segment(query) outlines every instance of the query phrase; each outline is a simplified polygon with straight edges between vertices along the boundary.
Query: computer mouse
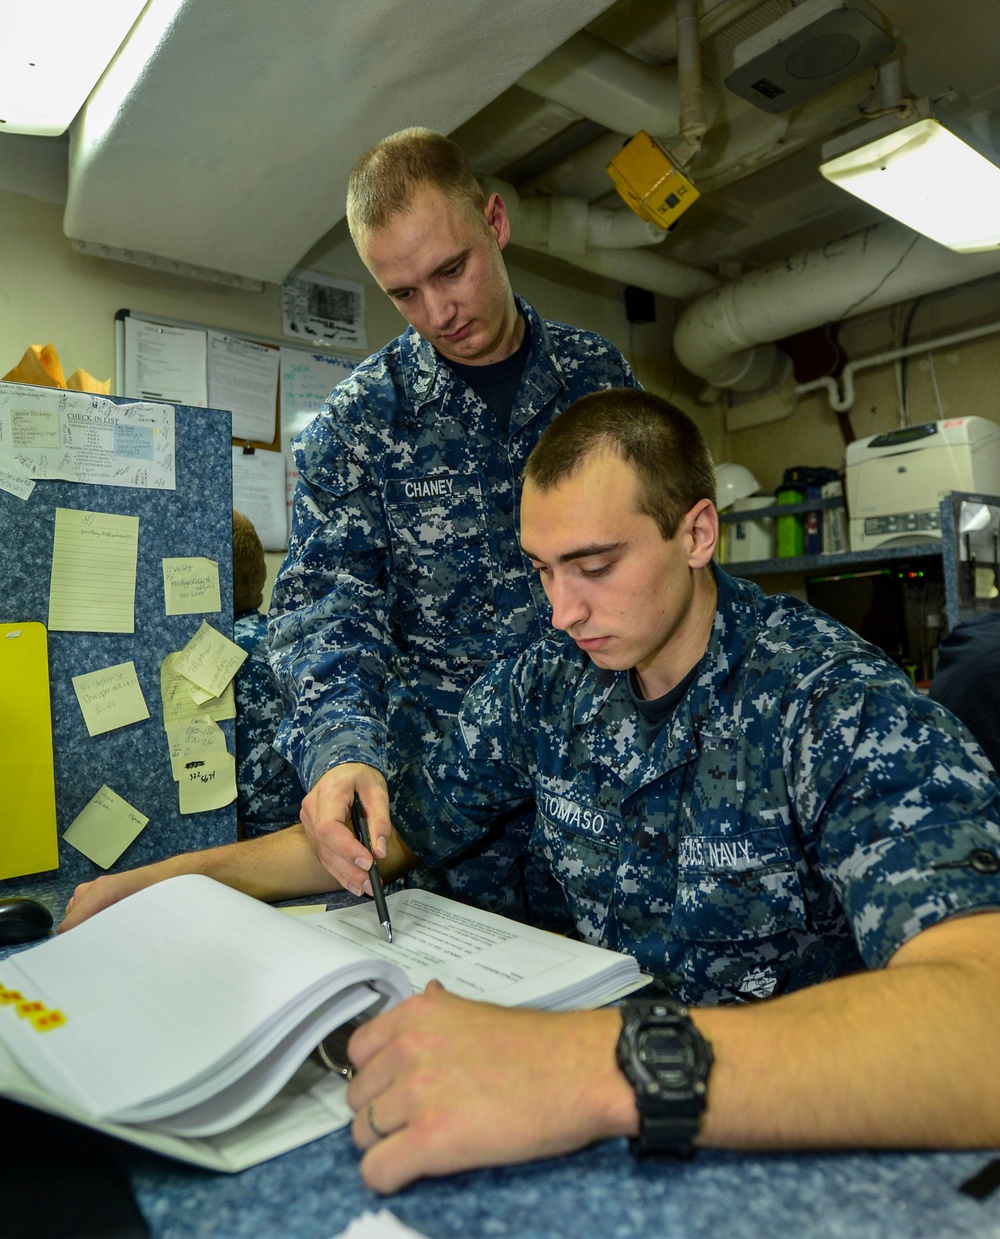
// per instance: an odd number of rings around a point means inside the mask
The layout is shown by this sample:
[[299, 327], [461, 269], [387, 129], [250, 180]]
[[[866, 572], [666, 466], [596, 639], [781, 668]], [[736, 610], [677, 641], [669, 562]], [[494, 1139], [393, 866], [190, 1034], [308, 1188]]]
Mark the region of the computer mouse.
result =
[[40, 902], [30, 897], [11, 896], [0, 898], [0, 947], [28, 942], [46, 936], [52, 928], [53, 918], [48, 909]]

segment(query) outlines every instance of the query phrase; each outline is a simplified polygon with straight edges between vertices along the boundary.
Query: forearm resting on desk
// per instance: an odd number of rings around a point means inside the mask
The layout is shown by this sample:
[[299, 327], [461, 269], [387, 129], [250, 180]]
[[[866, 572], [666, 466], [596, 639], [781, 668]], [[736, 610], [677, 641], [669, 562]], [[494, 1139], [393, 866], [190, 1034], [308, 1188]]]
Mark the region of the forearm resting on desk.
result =
[[61, 933], [138, 890], [170, 877], [191, 873], [203, 874], [254, 897], [271, 901], [327, 892], [341, 887], [314, 855], [300, 823], [264, 836], [195, 852], [183, 853], [137, 869], [104, 875], [77, 887], [67, 907], [66, 915], [59, 928]]
[[716, 1053], [700, 1142], [728, 1148], [879, 1147], [992, 1147], [1000, 1143], [1000, 913], [987, 912], [943, 921], [907, 942], [884, 969], [852, 975], [761, 1004], [697, 1010], [694, 1017]]
[[[1000, 1057], [996, 1035], [1000, 1014], [1000, 912], [949, 920], [925, 931], [901, 948], [886, 968], [843, 978], [757, 1004], [691, 1010], [693, 1019], [713, 1045], [714, 1061], [698, 1142], [708, 1146], [750, 1149], [995, 1147], [1000, 1141]], [[348, 1053], [358, 1069], [348, 1091], [365, 1181], [378, 1192], [393, 1192], [419, 1177], [551, 1156], [608, 1136], [637, 1134], [635, 1096], [615, 1061], [615, 1044], [622, 1024], [616, 1010], [556, 1014], [505, 1009], [461, 999], [433, 987], [362, 1026], [351, 1039]]]

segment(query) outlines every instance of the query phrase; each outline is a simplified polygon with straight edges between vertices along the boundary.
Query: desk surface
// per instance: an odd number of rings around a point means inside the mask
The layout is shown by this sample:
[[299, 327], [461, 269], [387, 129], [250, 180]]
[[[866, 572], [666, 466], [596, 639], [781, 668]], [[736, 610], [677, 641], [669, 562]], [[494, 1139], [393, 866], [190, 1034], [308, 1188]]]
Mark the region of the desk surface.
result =
[[[358, 1172], [358, 1155], [345, 1129], [236, 1175], [217, 1174], [172, 1161], [116, 1141], [113, 1148], [126, 1167], [136, 1199], [155, 1239], [331, 1239], [363, 1211], [388, 1206], [404, 1222], [430, 1239], [559, 1239], [571, 1231], [572, 1239], [797, 1239], [1000, 1239], [1000, 1188], [979, 1201], [957, 1189], [996, 1157], [992, 1152], [944, 1153], [848, 1153], [755, 1155], [704, 1151], [690, 1162], [635, 1163], [624, 1141], [609, 1141], [566, 1158], [424, 1181], [392, 1198], [378, 1198], [363, 1185]], [[36, 892], [55, 912], [64, 905], [68, 889], [56, 882]]]
[[374, 1197], [359, 1180], [356, 1152], [346, 1131], [342, 1131], [234, 1176], [213, 1175], [129, 1149], [127, 1154], [134, 1193], [156, 1239], [330, 1239], [363, 1211], [386, 1205], [405, 1223], [432, 1239], [551, 1239], [570, 1233], [577, 1239], [773, 1239], [777, 1236], [841, 1239], [943, 1239], [1000, 1236], [1000, 1189], [979, 1202], [957, 1188], [992, 1159], [990, 1153], [751, 1155], [705, 1152], [689, 1163], [635, 1164], [624, 1141], [612, 1141], [555, 1161], [429, 1180], [387, 1199]]

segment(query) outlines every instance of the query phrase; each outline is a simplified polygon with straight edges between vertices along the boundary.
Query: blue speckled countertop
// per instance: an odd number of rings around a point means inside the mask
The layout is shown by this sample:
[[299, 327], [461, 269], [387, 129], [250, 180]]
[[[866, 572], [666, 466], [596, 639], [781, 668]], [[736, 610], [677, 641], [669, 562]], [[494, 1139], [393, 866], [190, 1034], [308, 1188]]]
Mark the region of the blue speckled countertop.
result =
[[[156, 1239], [331, 1239], [362, 1212], [388, 1206], [401, 1221], [432, 1239], [577, 1239], [774, 1239], [778, 1235], [814, 1239], [1000, 1239], [1000, 1188], [979, 1201], [957, 1188], [997, 1156], [992, 1152], [749, 1154], [703, 1151], [690, 1162], [635, 1163], [624, 1141], [609, 1141], [570, 1157], [422, 1182], [391, 1198], [377, 1197], [363, 1185], [358, 1170], [359, 1156], [345, 1129], [233, 1176], [205, 1171], [115, 1141], [112, 1149], [127, 1169], [134, 1195]], [[34, 890], [59, 918], [72, 884], [54, 881]]]
[[775, 1239], [776, 1234], [824, 1239], [943, 1239], [1000, 1236], [1000, 1190], [981, 1202], [959, 1192], [956, 1187], [990, 1160], [990, 1153], [759, 1155], [705, 1152], [689, 1163], [635, 1164], [624, 1141], [609, 1142], [555, 1161], [461, 1175], [420, 1183], [392, 1198], [378, 1198], [362, 1185], [348, 1131], [342, 1131], [234, 1176], [215, 1175], [128, 1150], [132, 1181], [138, 1203], [157, 1239], [330, 1239], [363, 1211], [387, 1205], [401, 1221], [432, 1239], [547, 1239], [572, 1233], [575, 1239]]

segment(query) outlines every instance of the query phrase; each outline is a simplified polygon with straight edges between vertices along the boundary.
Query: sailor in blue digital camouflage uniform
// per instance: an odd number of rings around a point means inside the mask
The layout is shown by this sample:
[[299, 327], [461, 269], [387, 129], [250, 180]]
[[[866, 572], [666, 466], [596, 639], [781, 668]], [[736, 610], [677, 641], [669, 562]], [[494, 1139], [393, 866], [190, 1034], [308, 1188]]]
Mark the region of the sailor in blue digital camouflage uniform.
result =
[[883, 654], [795, 598], [771, 596], [712, 567], [718, 529], [711, 458], [694, 423], [658, 397], [625, 390], [586, 396], [551, 426], [527, 462], [520, 536], [552, 603], [556, 635], [486, 670], [417, 785], [397, 798], [396, 811], [411, 850], [434, 863], [456, 858], [499, 818], [523, 848], [543, 858], [563, 887], [578, 930], [585, 939], [630, 952], [657, 978], [663, 995], [626, 999], [620, 1009], [562, 1015], [506, 1011], [462, 1000], [435, 987], [361, 1027], [348, 1046], [356, 1070], [349, 1092], [365, 1181], [391, 1192], [417, 1177], [569, 1151], [602, 1136], [629, 1135], [635, 1152], [690, 1154], [698, 1144], [738, 1147], [995, 1146], [1000, 1137], [1000, 786], [978, 746], [953, 716], [919, 695]]
[[[410, 324], [409, 330], [356, 368], [294, 445], [299, 478], [288, 554], [272, 592], [271, 659], [289, 705], [275, 742], [310, 789], [301, 817], [320, 854], [343, 837], [356, 790], [366, 807], [373, 839], [389, 836], [386, 777], [421, 759], [457, 712], [464, 692], [491, 661], [518, 652], [549, 628], [549, 607], [518, 546], [517, 521], [521, 470], [539, 435], [563, 407], [594, 389], [634, 385], [629, 367], [616, 348], [590, 332], [545, 321], [512, 292], [501, 253], [509, 238], [508, 216], [498, 194], [485, 196], [460, 149], [446, 137], [416, 128], [390, 136], [364, 155], [350, 176], [347, 214], [353, 239], [367, 267]], [[479, 898], [516, 915], [521, 897], [519, 873], [505, 873], [503, 857], [488, 853], [477, 869]], [[473, 867], [466, 864], [450, 884], [461, 894]], [[537, 894], [541, 916], [552, 896]]]
[[[768, 596], [712, 566], [718, 531], [711, 458], [694, 423], [658, 397], [626, 390], [588, 395], [555, 421], [527, 461], [519, 532], [563, 631], [486, 671], [418, 780], [409, 768], [400, 781], [396, 812], [411, 848], [435, 861], [462, 854], [492, 822], [505, 824], [512, 847], [539, 855], [561, 884], [582, 937], [633, 952], [658, 981], [658, 990], [601, 1010], [560, 1013], [506, 1009], [453, 996], [436, 985], [361, 1026], [347, 1046], [356, 1071], [348, 1090], [364, 1181], [376, 1191], [393, 1192], [416, 1178], [561, 1154], [606, 1137], [629, 1136], [635, 1152], [691, 1154], [699, 1144], [727, 1148], [993, 1148], [1000, 1138], [1000, 785], [971, 736], [946, 710], [917, 694], [882, 653], [794, 598]], [[106, 877], [80, 888], [64, 928], [151, 881], [193, 869], [265, 898], [291, 897], [326, 888], [329, 876], [300, 825], [274, 835]], [[408, 858], [392, 835], [384, 877], [395, 878]], [[353, 885], [354, 849], [337, 858]], [[533, 802], [538, 812], [527, 829], [523, 809]]]
[[304, 791], [292, 766], [270, 745], [283, 712], [281, 694], [268, 660], [267, 623], [259, 608], [263, 600], [266, 566], [263, 548], [252, 522], [244, 514], [233, 510], [233, 560], [234, 640], [247, 655], [235, 679], [236, 721], [237, 807], [241, 836], [249, 838], [297, 823]]

